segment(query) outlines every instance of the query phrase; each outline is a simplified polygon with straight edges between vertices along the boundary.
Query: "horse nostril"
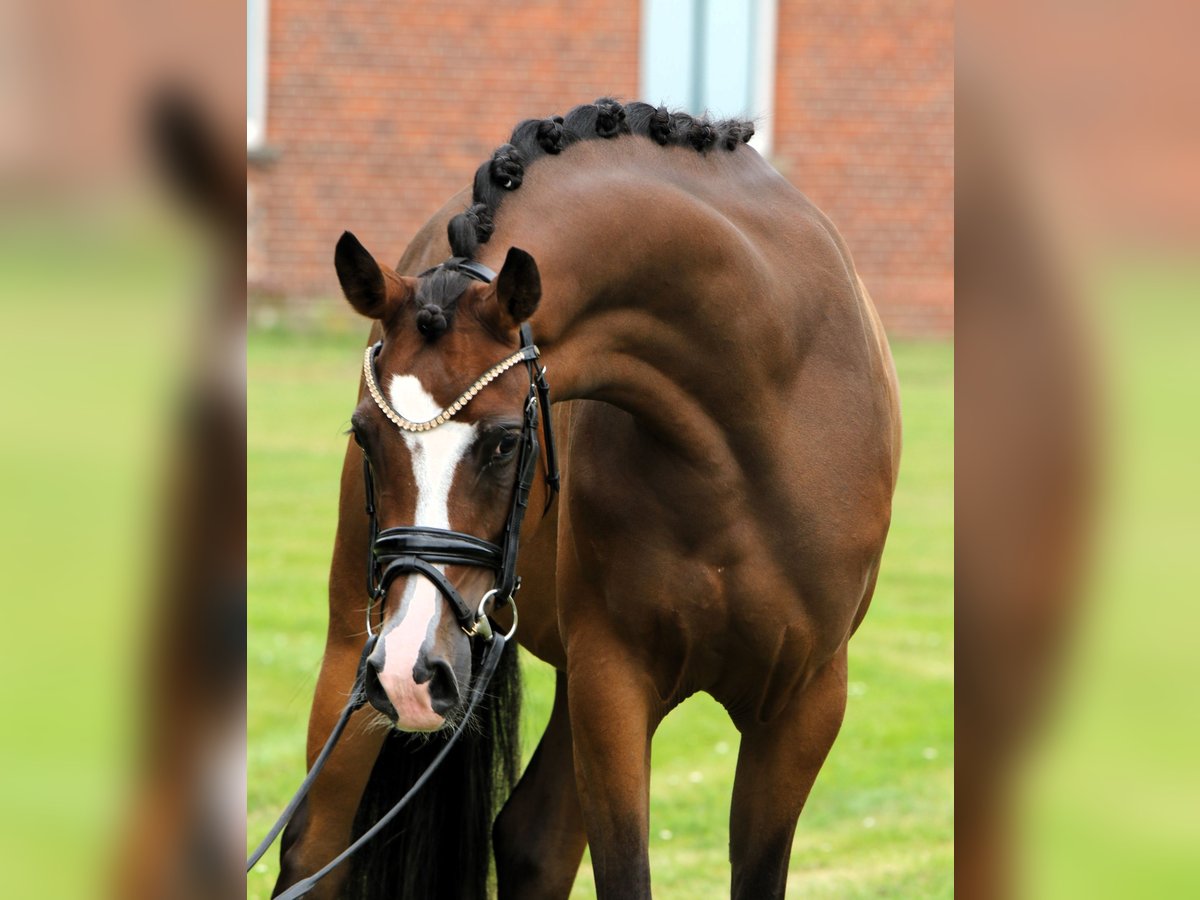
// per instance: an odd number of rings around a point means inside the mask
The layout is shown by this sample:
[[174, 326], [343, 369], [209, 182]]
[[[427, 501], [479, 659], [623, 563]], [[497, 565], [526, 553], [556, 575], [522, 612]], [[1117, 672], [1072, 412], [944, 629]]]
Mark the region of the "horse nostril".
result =
[[457, 679], [449, 663], [441, 659], [420, 660], [414, 670], [414, 678], [418, 684], [428, 680], [432, 708], [437, 714], [445, 716], [460, 703], [460, 696]]
[[366, 697], [372, 706], [389, 717], [395, 723], [398, 719], [397, 712], [380, 681], [379, 674], [383, 667], [384, 659], [382, 652], [377, 651], [369, 657], [364, 676], [364, 686]]

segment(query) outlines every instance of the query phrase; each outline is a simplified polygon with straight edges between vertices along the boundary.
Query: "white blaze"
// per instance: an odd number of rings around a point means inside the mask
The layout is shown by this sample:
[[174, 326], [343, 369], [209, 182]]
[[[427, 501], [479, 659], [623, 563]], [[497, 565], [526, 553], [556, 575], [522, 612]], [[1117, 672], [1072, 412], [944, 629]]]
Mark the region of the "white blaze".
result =
[[[437, 729], [443, 718], [432, 710], [428, 683], [417, 685], [412, 676], [421, 646], [440, 617], [443, 597], [429, 580], [418, 575], [412, 578], [406, 604], [402, 604], [403, 620], [384, 637], [385, 653], [384, 671], [380, 673], [380, 680], [397, 710], [400, 722], [408, 727]], [[476, 426], [450, 421], [429, 431], [418, 433], [400, 432], [410, 452], [417, 494], [414, 525], [449, 529], [448, 498], [457, 466], [475, 439]], [[425, 421], [438, 415], [442, 411], [415, 376], [398, 374], [391, 379], [388, 398], [394, 410], [410, 420]]]

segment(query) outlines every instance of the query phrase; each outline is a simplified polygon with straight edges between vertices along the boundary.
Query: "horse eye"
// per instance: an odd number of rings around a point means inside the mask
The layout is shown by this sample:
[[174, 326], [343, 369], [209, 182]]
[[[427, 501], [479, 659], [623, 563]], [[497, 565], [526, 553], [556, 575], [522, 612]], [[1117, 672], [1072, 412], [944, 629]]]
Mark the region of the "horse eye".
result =
[[510, 433], [501, 438], [493, 452], [493, 459], [497, 459], [509, 456], [515, 450], [517, 443], [517, 439], [516, 435]]

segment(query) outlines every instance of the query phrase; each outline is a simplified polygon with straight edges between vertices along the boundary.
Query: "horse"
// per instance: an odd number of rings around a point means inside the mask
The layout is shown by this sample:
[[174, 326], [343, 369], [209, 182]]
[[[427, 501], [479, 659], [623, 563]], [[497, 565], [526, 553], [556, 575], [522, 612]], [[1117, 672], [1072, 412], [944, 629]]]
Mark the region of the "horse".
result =
[[[741, 734], [730, 813], [731, 896], [782, 897], [797, 819], [842, 722], [847, 693], [847, 645], [871, 604], [887, 532], [900, 455], [899, 389], [883, 327], [845, 244], [830, 220], [748, 145], [754, 126], [603, 98], [559, 116], [521, 122], [463, 189], [417, 233], [394, 269], [379, 262], [348, 232], [337, 243], [334, 266], [349, 305], [373, 322], [345, 459], [329, 587], [329, 627], [307, 735], [310, 764], [331, 732], [357, 671], [365, 672], [367, 698], [284, 834], [277, 894], [324, 866], [412, 783], [458, 726], [482, 653], [459, 609], [490, 606], [496, 629], [515, 627], [521, 647], [557, 670], [553, 710], [530, 762], [518, 779], [515, 741], [519, 678], [514, 649], [505, 654], [484, 703], [431, 780], [375, 847], [313, 888], [312, 897], [484, 897], [494, 881], [499, 897], [567, 897], [587, 845], [600, 898], [650, 896], [649, 811], [650, 746], [657, 725], [693, 693], [706, 692], [722, 704]], [[435, 529], [496, 543], [521, 492], [518, 465], [537, 376], [549, 379], [562, 482], [542, 440], [520, 530], [519, 591], [506, 607], [483, 568], [449, 562], [393, 577], [373, 612], [362, 584], [376, 529]], [[485, 376], [524, 347], [531, 332], [539, 361]], [[364, 614], [378, 617], [377, 642], [363, 658]]]

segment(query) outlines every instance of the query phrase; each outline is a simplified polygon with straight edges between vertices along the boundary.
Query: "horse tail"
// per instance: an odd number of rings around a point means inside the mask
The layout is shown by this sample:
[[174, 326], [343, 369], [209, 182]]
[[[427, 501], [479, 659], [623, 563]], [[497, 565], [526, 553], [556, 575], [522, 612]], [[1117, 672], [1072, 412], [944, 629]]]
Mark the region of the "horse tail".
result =
[[[521, 690], [516, 642], [505, 650], [472, 722], [426, 785], [380, 835], [353, 859], [343, 895], [348, 900], [384, 900], [446, 898], [453, 900], [484, 900], [489, 896], [492, 824], [515, 783], [520, 763], [519, 730]], [[392, 731], [385, 740], [373, 768], [352, 828], [356, 839], [400, 799], [444, 745], [450, 731], [427, 736]]]

